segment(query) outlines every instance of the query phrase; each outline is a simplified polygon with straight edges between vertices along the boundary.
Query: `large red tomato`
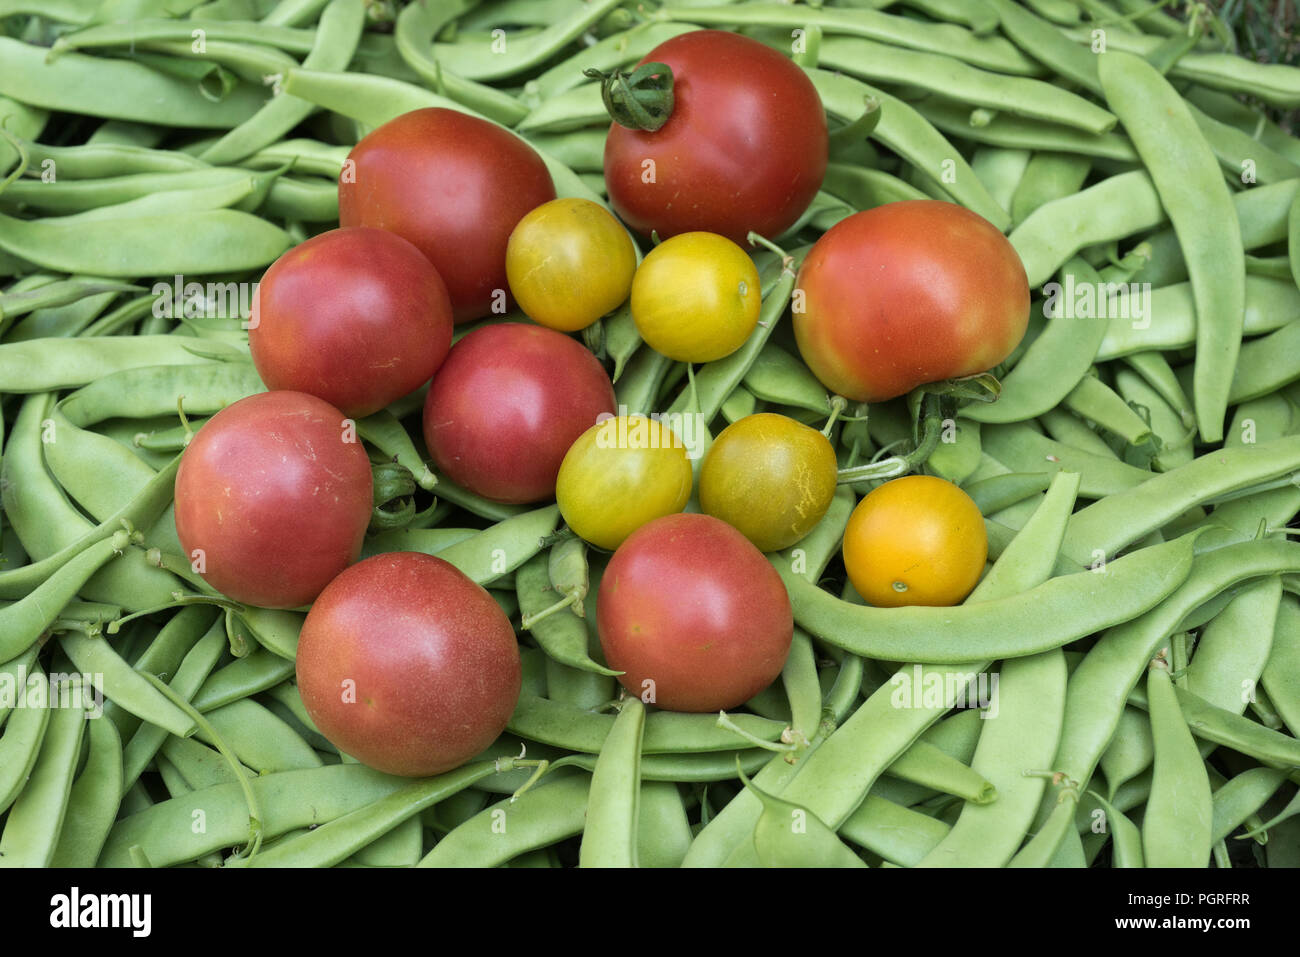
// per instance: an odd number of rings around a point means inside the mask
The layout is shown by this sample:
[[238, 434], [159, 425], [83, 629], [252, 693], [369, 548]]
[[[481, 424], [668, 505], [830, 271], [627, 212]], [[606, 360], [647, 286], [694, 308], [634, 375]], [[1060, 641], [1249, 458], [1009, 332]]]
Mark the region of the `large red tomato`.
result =
[[487, 592], [450, 564], [438, 558], [410, 551], [376, 555], [345, 570], [318, 596], [303, 625], [297, 652], [297, 679], [303, 703], [321, 733], [344, 752], [379, 771], [406, 776], [434, 775], [456, 767], [485, 750], [503, 730], [516, 704], [521, 686], [521, 665], [517, 643], [509, 620]]
[[653, 703], [667, 709], [694, 712], [713, 712], [738, 706], [765, 688], [780, 674], [789, 652], [793, 629], [792, 605], [779, 575], [754, 545], [729, 524], [707, 515], [688, 513], [663, 516], [640, 527], [616, 550], [602, 577], [597, 600], [597, 619], [600, 642], [610, 668], [626, 672], [618, 679], [629, 692], [643, 698], [652, 692]]
[[436, 269], [415, 246], [391, 231], [356, 226], [329, 231], [294, 247], [273, 263], [259, 283], [249, 331], [249, 344], [258, 373], [268, 388], [307, 392], [322, 398], [350, 417], [366, 416], [415, 390], [432, 377], [451, 347], [452, 311], [446, 288]]
[[489, 315], [495, 296], [507, 296], [506, 251], [510, 234], [524, 214], [556, 197], [554, 185], [541, 157], [521, 139], [502, 127], [451, 109], [429, 108], [404, 113], [370, 133], [351, 151], [338, 185], [341, 226], [372, 226], [390, 230], [412, 242], [430, 259], [447, 285], [457, 323]]
[[175, 520], [179, 540], [195, 568], [210, 585], [236, 601], [267, 608], [294, 608], [310, 603], [334, 577], [358, 558], [372, 511], [372, 475], [368, 456], [341, 412], [315, 396], [289, 391], [274, 391], [246, 397], [215, 414], [197, 433], [183, 454], [175, 485]]
[[930, 199], [894, 202], [855, 214], [835, 225], [813, 246], [799, 271], [792, 310], [794, 331], [801, 354], [813, 373], [830, 390], [853, 401], [877, 402], [900, 396], [923, 384], [985, 372], [1003, 361], [1022, 340], [1028, 323], [1030, 297], [1025, 269], [1015, 249], [997, 228], [975, 213], [955, 204]]
[[499, 323], [476, 329], [455, 344], [433, 381], [424, 406], [423, 428], [427, 446], [438, 468], [453, 481], [486, 498], [515, 505], [554, 497], [559, 468], [570, 446], [605, 413], [613, 415], [617, 401], [607, 373], [593, 354], [572, 338], [552, 330], [524, 323]]
[[672, 38], [651, 51], [642, 62], [665, 62], [673, 71], [674, 106], [666, 123], [656, 131], [631, 130], [612, 123], [604, 154], [605, 181], [612, 207], [632, 228], [647, 236], [654, 230], [662, 238], [693, 231], [716, 232], [743, 246], [750, 229], [771, 239], [789, 229], [808, 206], [822, 183], [827, 163], [828, 139], [826, 119], [817, 91], [804, 72], [787, 57], [756, 40], [724, 31], [700, 30]]

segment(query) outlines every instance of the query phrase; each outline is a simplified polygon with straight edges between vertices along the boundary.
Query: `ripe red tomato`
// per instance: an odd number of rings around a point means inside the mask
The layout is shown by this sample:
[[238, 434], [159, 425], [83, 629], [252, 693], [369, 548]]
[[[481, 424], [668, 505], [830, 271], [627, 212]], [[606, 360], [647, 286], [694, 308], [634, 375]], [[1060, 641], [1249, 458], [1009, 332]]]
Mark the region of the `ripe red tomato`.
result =
[[626, 672], [618, 679], [629, 692], [672, 711], [707, 712], [736, 707], [767, 687], [780, 673], [788, 656], [793, 630], [792, 607], [780, 576], [753, 544], [729, 524], [707, 515], [686, 512], [656, 519], [639, 528], [616, 550], [603, 575], [596, 603], [599, 636], [609, 667]]
[[788, 57], [753, 39], [724, 31], [698, 30], [673, 38], [653, 49], [642, 62], [663, 62], [673, 70], [674, 106], [666, 123], [656, 131], [630, 130], [612, 123], [604, 152], [605, 181], [612, 207], [630, 227], [647, 236], [654, 230], [661, 239], [691, 231], [716, 232], [745, 247], [750, 229], [771, 239], [792, 226], [814, 197], [824, 178], [828, 152], [827, 123], [820, 99], [811, 81]]
[[297, 680], [303, 703], [320, 732], [340, 749], [376, 770], [404, 776], [427, 776], [451, 770], [485, 750], [504, 729], [517, 701], [521, 685], [521, 666], [517, 642], [509, 620], [487, 592], [446, 561], [412, 551], [376, 555], [345, 570], [320, 594], [303, 624], [297, 654]]
[[556, 197], [554, 185], [541, 157], [521, 139], [502, 127], [451, 109], [429, 108], [404, 113], [370, 133], [351, 151], [338, 185], [341, 226], [372, 226], [390, 230], [412, 242], [428, 257], [446, 283], [457, 323], [489, 315], [495, 295], [508, 297], [506, 252], [509, 236], [520, 219], [532, 209]]
[[267, 608], [293, 608], [309, 604], [334, 577], [359, 557], [372, 509], [372, 472], [366, 452], [337, 409], [315, 396], [289, 391], [276, 391], [245, 397], [217, 413], [198, 431], [184, 452], [175, 482], [175, 518], [178, 537], [187, 555], [207, 583], [235, 601]]
[[605, 413], [613, 414], [617, 402], [609, 377], [594, 355], [573, 338], [552, 330], [523, 323], [499, 323], [476, 329], [455, 344], [433, 381], [424, 406], [423, 431], [431, 456], [445, 477], [486, 498], [515, 505], [553, 498], [560, 465], [573, 442]]
[[416, 247], [395, 233], [373, 228], [355, 227], [328, 231], [290, 249], [269, 268], [259, 284], [252, 310], [248, 341], [259, 376], [270, 389], [307, 392], [324, 399], [352, 418], [369, 415], [411, 392], [431, 378], [452, 345], [452, 311], [446, 288], [436, 269]]
[[833, 392], [855, 401], [878, 402], [900, 396], [925, 383], [985, 372], [1003, 361], [1022, 340], [1028, 323], [1030, 297], [1025, 270], [1016, 250], [990, 222], [959, 205], [932, 199], [893, 202], [852, 215], [831, 228], [812, 248], [799, 271], [792, 310], [794, 331], [801, 354], [816, 377]]

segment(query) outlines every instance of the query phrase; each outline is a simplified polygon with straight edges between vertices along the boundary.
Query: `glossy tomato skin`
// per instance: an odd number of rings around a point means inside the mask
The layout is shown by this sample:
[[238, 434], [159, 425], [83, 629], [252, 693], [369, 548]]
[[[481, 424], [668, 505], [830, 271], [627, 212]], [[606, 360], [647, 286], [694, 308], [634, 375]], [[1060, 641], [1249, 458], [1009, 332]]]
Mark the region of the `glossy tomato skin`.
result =
[[643, 339], [656, 351], [676, 361], [696, 363], [715, 361], [741, 348], [757, 324], [761, 307], [761, 290], [758, 270], [743, 249], [724, 237], [708, 232], [689, 232], [667, 239], [647, 254], [632, 278], [630, 304], [634, 322]]
[[304, 620], [297, 653], [297, 681], [304, 705], [320, 732], [341, 750], [377, 770], [404, 776], [427, 776], [451, 770], [485, 750], [503, 730], [517, 702], [521, 684], [520, 656], [511, 623], [490, 595], [452, 565], [436, 557], [410, 552], [378, 554], [347, 569], [323, 591]]
[[538, 324], [563, 332], [580, 331], [627, 300], [637, 265], [636, 249], [625, 228], [602, 206], [589, 200], [565, 197], [551, 201], [529, 212], [517, 225], [508, 242], [506, 264], [512, 294], [521, 309]]
[[781, 414], [759, 413], [736, 420], [716, 438], [702, 464], [698, 494], [702, 510], [733, 525], [764, 553], [788, 548], [806, 536], [821, 520], [831, 504], [837, 486], [837, 463], [833, 446], [823, 433]]
[[322, 398], [352, 418], [364, 417], [413, 391], [431, 378], [450, 349], [453, 323], [450, 299], [438, 271], [415, 246], [391, 231], [365, 227], [330, 230], [292, 248], [272, 264], [258, 285], [249, 332], [250, 349], [260, 377], [269, 389], [307, 392]]
[[613, 551], [635, 530], [655, 518], [682, 511], [689, 500], [694, 479], [686, 445], [666, 423], [643, 416], [621, 416], [608, 419], [582, 433], [565, 454], [557, 479], [556, 500], [566, 524], [580, 537], [598, 547]]
[[555, 188], [543, 161], [522, 139], [494, 124], [451, 109], [429, 108], [407, 112], [369, 133], [351, 152], [338, 188], [341, 226], [370, 226], [390, 230], [412, 242], [428, 257], [446, 283], [457, 323], [489, 315], [496, 289], [507, 297], [506, 252], [509, 236], [520, 219], [535, 207], [556, 198]]
[[315, 396], [289, 391], [274, 391], [246, 397], [214, 415], [195, 435], [183, 455], [176, 478], [175, 517], [178, 536], [186, 554], [209, 585], [235, 601], [266, 608], [296, 608], [310, 603], [334, 577], [358, 558], [373, 506], [371, 468], [366, 452], [340, 411]]
[[609, 667], [626, 672], [618, 679], [629, 692], [643, 698], [652, 687], [656, 705], [666, 709], [693, 712], [714, 712], [735, 707], [764, 689], [781, 673], [792, 641], [793, 619], [789, 597], [775, 569], [742, 534], [721, 520], [703, 514], [685, 513], [658, 518], [635, 531], [613, 555], [603, 575], [597, 601], [598, 633]]
[[833, 392], [855, 401], [879, 402], [902, 395], [922, 384], [984, 372], [1001, 363], [1022, 340], [1028, 323], [1030, 297], [1024, 265], [1007, 239], [988, 221], [959, 205], [935, 200], [906, 200], [887, 204], [849, 216], [834, 226], [815, 244], [802, 265], [796, 283], [793, 325], [801, 355], [819, 380]]
[[699, 30], [673, 38], [653, 49], [641, 62], [664, 62], [674, 70], [674, 110], [658, 131], [636, 131], [612, 123], [606, 143], [603, 168], [611, 205], [627, 224], [645, 236], [655, 230], [661, 239], [691, 231], [716, 232], [745, 247], [750, 229], [771, 239], [790, 228], [811, 202], [824, 177], [828, 151], [827, 121], [813, 82], [788, 57], [748, 37], [716, 30]]
[[553, 498], [559, 468], [570, 445], [604, 413], [613, 414], [617, 402], [610, 379], [596, 357], [573, 338], [552, 330], [523, 323], [499, 323], [476, 329], [456, 343], [434, 379], [425, 402], [423, 424], [425, 441], [439, 470], [448, 478], [483, 497], [503, 503], [520, 504]]
[[857, 592], [876, 607], [897, 607], [909, 605], [949, 606], [961, 603], [977, 585], [987, 560], [987, 536], [983, 517], [971, 497], [955, 484], [936, 476], [911, 475], [880, 484], [859, 502], [847, 523], [842, 548], [846, 571]]

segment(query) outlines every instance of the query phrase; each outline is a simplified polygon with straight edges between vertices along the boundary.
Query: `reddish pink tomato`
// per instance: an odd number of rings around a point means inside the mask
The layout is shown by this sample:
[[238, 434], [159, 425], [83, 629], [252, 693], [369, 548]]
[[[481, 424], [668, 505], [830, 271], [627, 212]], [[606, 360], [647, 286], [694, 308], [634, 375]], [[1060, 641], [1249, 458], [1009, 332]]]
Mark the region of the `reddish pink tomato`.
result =
[[813, 199], [824, 178], [828, 154], [827, 123], [819, 95], [806, 74], [785, 55], [751, 38], [723, 31], [698, 30], [668, 40], [649, 52], [641, 63], [663, 62], [673, 70], [674, 106], [666, 123], [656, 131], [631, 130], [611, 123], [604, 155], [604, 173], [611, 204], [623, 220], [646, 237], [655, 230], [661, 239], [692, 231], [719, 233], [745, 248], [750, 229], [772, 239], [792, 226]]
[[793, 629], [792, 607], [780, 576], [754, 545], [732, 526], [711, 516], [688, 513], [661, 517], [642, 526], [617, 549], [602, 577], [596, 606], [599, 636], [609, 667], [626, 672], [618, 679], [629, 692], [669, 710], [712, 713], [740, 705], [768, 686], [781, 672], [789, 652]]
[[446, 477], [485, 498], [515, 505], [554, 497], [559, 468], [571, 444], [604, 413], [614, 413], [616, 400], [608, 375], [593, 354], [571, 337], [545, 328], [521, 323], [499, 323], [478, 328], [456, 343], [433, 381], [425, 403], [423, 425], [425, 439], [435, 463]]
[[394, 233], [374, 228], [352, 227], [325, 232], [287, 251], [269, 268], [259, 284], [248, 336], [253, 359], [262, 381], [272, 390], [293, 390], [317, 395], [353, 418], [366, 416], [409, 394], [431, 378], [450, 349], [453, 320], [447, 290], [436, 269], [414, 245]]
[[332, 579], [358, 558], [373, 506], [371, 469], [367, 454], [340, 411], [317, 397], [287, 390], [250, 395], [217, 413], [199, 430], [183, 454], [175, 485], [175, 516], [178, 538], [202, 578], [223, 594], [239, 602], [267, 608], [293, 608], [309, 604]]
[[344, 752], [377, 770], [404, 776], [429, 776], [451, 770], [484, 751], [502, 732], [515, 707], [521, 686], [521, 666], [517, 642], [509, 620], [489, 594], [448, 562], [412, 551], [376, 555], [349, 568], [330, 583], [313, 605], [302, 628], [297, 655], [297, 679], [303, 703], [321, 733]]
[[339, 185], [340, 224], [344, 226], [372, 226], [390, 230], [411, 241], [429, 258], [447, 285], [457, 323], [489, 315], [496, 296], [504, 304], [509, 289], [506, 270], [506, 250], [510, 234], [521, 218], [534, 208], [557, 197], [554, 185], [543, 161], [527, 143], [502, 127], [451, 109], [429, 108], [404, 113], [370, 133], [351, 151]]
[[852, 215], [827, 231], [807, 255], [797, 279], [792, 316], [798, 347], [815, 376], [832, 391], [854, 401], [879, 402], [900, 396], [923, 384], [985, 372], [1003, 361], [1022, 340], [1028, 323], [1030, 298], [1025, 269], [1016, 251], [998, 229], [977, 214], [951, 202], [914, 200], [891, 203]]

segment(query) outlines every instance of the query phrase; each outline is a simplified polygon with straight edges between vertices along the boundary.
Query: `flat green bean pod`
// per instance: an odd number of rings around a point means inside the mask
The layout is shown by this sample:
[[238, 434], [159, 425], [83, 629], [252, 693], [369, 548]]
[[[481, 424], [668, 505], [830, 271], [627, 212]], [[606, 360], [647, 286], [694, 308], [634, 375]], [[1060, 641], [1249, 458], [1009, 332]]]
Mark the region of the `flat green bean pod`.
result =
[[[874, 97], [880, 104], [881, 118], [872, 136], [898, 153], [914, 166], [935, 179], [942, 179], [942, 187], [953, 199], [987, 219], [1002, 231], [1010, 225], [1010, 215], [998, 205], [961, 155], [925, 116], [906, 102], [865, 83], [840, 74], [818, 69], [806, 70], [813, 81], [827, 112], [851, 122], [859, 117], [865, 97]], [[950, 176], [941, 176], [951, 163], [954, 173]]]
[[[306, 118], [314, 108], [310, 104], [285, 95], [273, 99], [254, 115], [233, 129], [199, 154], [199, 159], [214, 164], [238, 162], [256, 151], [277, 141]], [[364, 25], [365, 9], [360, 0], [333, 0], [322, 14], [311, 49], [302, 64], [306, 69], [331, 70], [345, 70], [355, 53]]]
[[[193, 861], [208, 853], [240, 844], [248, 835], [248, 809], [238, 785], [232, 783], [199, 790], [158, 804], [119, 820], [111, 830], [99, 862], [104, 867], [132, 866], [131, 848], [138, 845], [154, 867]], [[261, 807], [264, 836], [269, 839], [292, 830], [324, 823], [399, 790], [409, 782], [353, 763], [255, 776], [250, 783]], [[204, 830], [192, 829], [195, 819], [203, 820]]]
[[1063, 89], [1040, 80], [989, 72], [970, 65], [948, 54], [910, 50], [864, 39], [830, 37], [823, 39], [820, 49], [820, 65], [824, 68], [836, 69], [872, 82], [895, 85], [904, 84], [978, 106], [1079, 129], [1097, 135], [1110, 131], [1117, 123], [1116, 117], [1093, 103]]
[[1216, 843], [1227, 838], [1249, 817], [1259, 811], [1284, 783], [1288, 776], [1288, 770], [1263, 767], [1255, 767], [1236, 775], [1217, 789], [1212, 795], [1212, 816], [1211, 841]]
[[[64, 705], [50, 707], [52, 714], [30, 777], [9, 810], [0, 839], [0, 867], [48, 867], [56, 852], [78, 761], [87, 716], [81, 706]], [[61, 695], [58, 686], [51, 682], [50, 696]]]
[[454, 44], [435, 43], [433, 49], [434, 60], [459, 75], [474, 80], [498, 79], [513, 76], [545, 62], [557, 51], [582, 34], [593, 24], [619, 5], [622, 0], [593, 0], [574, 9], [571, 14], [541, 31], [519, 39], [512, 39], [503, 32], [499, 37], [495, 32], [481, 40], [463, 39]]
[[1081, 248], [1126, 237], [1161, 225], [1167, 217], [1151, 178], [1141, 169], [1111, 177], [1074, 195], [1049, 202], [1035, 210], [1008, 237], [1024, 262], [1030, 287], [1035, 288], [1044, 283]]
[[981, 37], [962, 27], [952, 24], [926, 22], [865, 9], [846, 10], [827, 7], [793, 10], [787, 5], [771, 3], [751, 3], [740, 6], [688, 6], [681, 9], [665, 8], [657, 14], [662, 18], [683, 20], [703, 25], [762, 25], [798, 28], [816, 26], [829, 35], [838, 33], [864, 37], [900, 47], [945, 54], [994, 72], [1025, 76], [1038, 75], [1042, 69], [1002, 37]]
[[1084, 563], [1091, 563], [1097, 555], [1113, 556], [1128, 545], [1194, 507], [1222, 495], [1300, 472], [1300, 436], [1288, 436], [1276, 440], [1212, 452], [1169, 472], [1154, 475], [1141, 484], [1109, 496], [1079, 511], [1072, 517], [1063, 550], [1067, 556]]
[[[22, 708], [16, 708], [4, 727], [4, 733], [0, 738], [0, 809], [7, 810], [26, 785], [39, 753], [52, 711], [48, 706], [48, 702], [25, 700]], [[44, 670], [38, 661], [29, 672], [29, 680], [45, 681]]]
[[1157, 658], [1150, 666], [1147, 685], [1153, 738], [1155, 749], [1151, 792], [1143, 819], [1142, 831], [1144, 859], [1148, 867], [1204, 867], [1209, 857], [1212, 843], [1212, 797], [1208, 773], [1179, 707], [1167, 664]]
[[485, 761], [472, 764], [417, 782], [295, 837], [284, 840], [250, 860], [229, 862], [233, 864], [254, 867], [329, 867], [337, 864], [426, 808], [464, 789], [474, 782], [499, 770], [496, 761]]
[[1050, 125], [1010, 114], [998, 114], [982, 125], [972, 125], [970, 106], [942, 97], [932, 95], [915, 103], [914, 108], [936, 128], [956, 138], [1007, 148], [1045, 150], [1113, 161], [1117, 163], [1133, 163], [1138, 159], [1130, 140], [1121, 133], [1112, 131], [1102, 134], [1092, 134], [1061, 125]]
[[1113, 51], [1100, 58], [1099, 73], [1109, 105], [1124, 124], [1146, 166], [1177, 234], [1191, 278], [1197, 313], [1197, 347], [1193, 397], [1201, 437], [1208, 442], [1221, 441], [1233, 370], [1239, 352], [1244, 314], [1244, 251], [1231, 197], [1215, 159], [1182, 98], [1152, 66], [1133, 54]]
[[[0, 95], [46, 109], [123, 119], [165, 126], [228, 129], [250, 118], [262, 105], [263, 94], [249, 84], [240, 84], [219, 102], [211, 102], [193, 85], [130, 60], [66, 53], [53, 62], [47, 62], [47, 50], [7, 36], [0, 36], [0, 60], [8, 66], [0, 77]], [[188, 43], [192, 27], [183, 21], [171, 21], [171, 30], [179, 27]]]
[[856, 655], [892, 661], [917, 661], [941, 664], [1029, 655], [1055, 648], [1142, 614], [1170, 594], [1185, 580], [1192, 566], [1193, 538], [1188, 537], [1145, 549], [1106, 564], [1104, 571], [1090, 571], [1053, 579], [1020, 594], [982, 603], [946, 608], [915, 606], [891, 609], [860, 607], [843, 602], [773, 562], [789, 591], [797, 622], [811, 633]]
[[65, 606], [72, 601], [91, 576], [108, 562], [128, 549], [128, 534], [119, 530], [111, 538], [95, 541], [52, 573], [46, 580], [11, 605], [0, 609], [0, 659], [7, 661], [25, 653], [54, 621]]
[[641, 783], [640, 761], [646, 716], [644, 704], [637, 697], [625, 698], [618, 715], [602, 746], [592, 774], [588, 798], [587, 815], [579, 857], [579, 867], [638, 867], [637, 846], [638, 811]]
[[96, 861], [119, 810], [123, 786], [123, 758], [121, 741], [112, 721], [94, 720], [88, 724], [89, 757], [72, 786], [55, 851], [50, 863], [51, 867], [94, 867]]
[[585, 824], [591, 778], [586, 773], [561, 771], [548, 776], [515, 800], [507, 799], [484, 810], [445, 835], [419, 863], [419, 867], [490, 867], [499, 865], [535, 848], [546, 847], [582, 832]]
[[108, 219], [71, 223], [48, 219], [26, 221], [0, 215], [0, 248], [48, 268], [70, 273], [85, 273], [123, 277], [155, 274], [213, 274], [260, 268], [271, 263], [290, 246], [290, 237], [282, 229], [254, 215], [230, 209], [216, 209], [193, 213], [145, 216], [122, 220]]
[[[1300, 570], [1300, 547], [1294, 543], [1264, 540], [1225, 546], [1196, 557], [1189, 576], [1179, 589], [1150, 611], [1112, 629], [1102, 636], [1071, 674], [1066, 695], [1065, 719], [1054, 768], [1076, 779], [1089, 779], [1112, 737], [1130, 694], [1153, 655], [1178, 628], [1187, 614], [1238, 583], [1263, 576]], [[1118, 808], [1117, 794], [1110, 797]], [[1234, 719], [1254, 723], [1233, 714]]]
[[[616, 719], [612, 715], [597, 714], [526, 693], [522, 695], [506, 728], [520, 737], [569, 750], [598, 754]], [[642, 748], [644, 754], [732, 751], [744, 746], [744, 739], [718, 726], [716, 716], [663, 711], [655, 711], [646, 717]], [[785, 723], [745, 714], [732, 714], [728, 718], [744, 731], [761, 740], [778, 741], [785, 729]]]

